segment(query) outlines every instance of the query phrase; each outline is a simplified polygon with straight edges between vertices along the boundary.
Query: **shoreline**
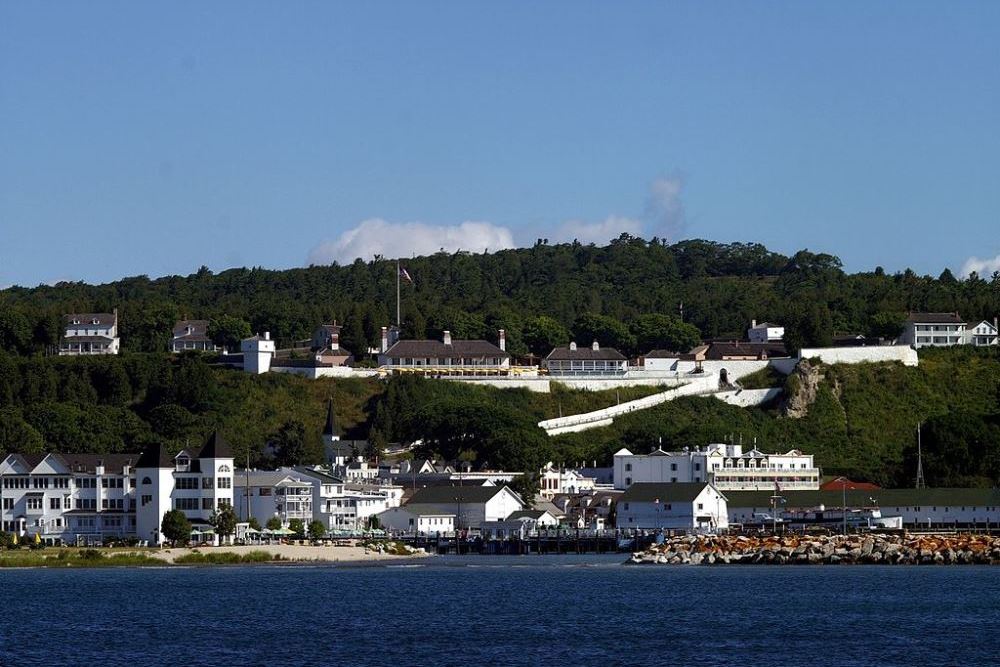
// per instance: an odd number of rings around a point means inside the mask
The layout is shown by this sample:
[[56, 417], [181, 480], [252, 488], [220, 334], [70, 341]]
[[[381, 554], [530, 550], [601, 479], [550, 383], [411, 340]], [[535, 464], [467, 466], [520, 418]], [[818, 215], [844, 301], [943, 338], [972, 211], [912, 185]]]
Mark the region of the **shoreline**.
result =
[[938, 565], [1000, 565], [1000, 537], [976, 534], [940, 534], [904, 535], [873, 533], [860, 535], [755, 537], [743, 536], [687, 536], [670, 538], [641, 552], [636, 552], [624, 563], [634, 565]]

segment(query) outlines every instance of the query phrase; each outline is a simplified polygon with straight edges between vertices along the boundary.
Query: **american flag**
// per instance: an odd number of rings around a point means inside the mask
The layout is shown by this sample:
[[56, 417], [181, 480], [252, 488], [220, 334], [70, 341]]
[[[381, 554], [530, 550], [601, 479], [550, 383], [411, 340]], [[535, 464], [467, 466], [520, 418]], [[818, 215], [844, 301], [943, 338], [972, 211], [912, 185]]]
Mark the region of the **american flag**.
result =
[[413, 279], [404, 267], [399, 267], [399, 277], [410, 283], [413, 283]]

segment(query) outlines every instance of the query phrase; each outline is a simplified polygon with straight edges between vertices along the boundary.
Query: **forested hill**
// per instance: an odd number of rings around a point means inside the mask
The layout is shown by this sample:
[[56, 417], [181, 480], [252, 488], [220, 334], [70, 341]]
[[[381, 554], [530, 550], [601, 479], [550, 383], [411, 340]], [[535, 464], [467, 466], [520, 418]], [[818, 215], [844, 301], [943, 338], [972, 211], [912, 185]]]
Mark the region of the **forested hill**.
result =
[[[664, 319], [640, 322], [641, 316], [677, 317], [683, 303], [683, 319], [705, 337], [740, 336], [751, 319], [782, 321], [795, 343], [824, 344], [834, 332], [892, 334], [906, 310], [958, 311], [971, 322], [1000, 313], [1000, 275], [958, 280], [947, 270], [938, 277], [919, 276], [910, 271], [890, 275], [877, 268], [871, 273], [846, 274], [837, 256], [801, 251], [789, 258], [757, 244], [724, 244], [692, 239], [674, 244], [623, 236], [606, 246], [537, 243], [532, 247], [488, 254], [442, 253], [402, 261], [414, 281], [402, 286], [404, 337], [433, 336], [448, 328], [459, 338], [494, 338], [496, 328], [506, 328], [511, 351], [543, 353], [572, 334], [582, 338], [593, 335], [628, 352], [641, 352], [644, 343], [643, 330], [668, 325]], [[245, 320], [254, 331], [270, 330], [282, 344], [308, 337], [318, 323], [335, 319], [346, 327], [341, 337], [347, 349], [360, 350], [376, 342], [380, 326], [390, 323], [395, 307], [395, 260], [380, 260], [286, 270], [232, 269], [214, 275], [208, 268], [186, 277], [134, 277], [103, 285], [64, 283], [34, 288], [13, 287], [0, 292], [0, 349], [26, 355], [57, 343], [63, 313], [119, 310], [123, 349], [127, 351], [165, 351], [173, 322], [182, 317], [216, 319], [225, 316]], [[685, 329], [676, 340], [685, 341], [693, 334]]]

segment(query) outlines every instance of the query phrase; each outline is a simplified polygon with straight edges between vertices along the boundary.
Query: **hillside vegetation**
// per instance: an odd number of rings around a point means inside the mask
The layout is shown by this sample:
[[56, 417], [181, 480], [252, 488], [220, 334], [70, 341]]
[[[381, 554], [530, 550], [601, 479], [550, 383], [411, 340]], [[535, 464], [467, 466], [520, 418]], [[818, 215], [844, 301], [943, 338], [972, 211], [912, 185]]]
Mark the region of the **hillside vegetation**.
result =
[[239, 371], [210, 367], [197, 356], [129, 354], [111, 358], [18, 358], [0, 355], [0, 451], [132, 452], [159, 441], [176, 451], [187, 443], [198, 443], [212, 428], [221, 428], [236, 448], [238, 457], [256, 466], [319, 461], [321, 457], [320, 439], [327, 398], [333, 398], [338, 423], [346, 439], [370, 439], [373, 451], [393, 442], [424, 441], [422, 452], [510, 469], [533, 470], [548, 460], [569, 464], [609, 463], [613, 452], [624, 445], [639, 453], [655, 447], [678, 448], [734, 439], [772, 451], [797, 447], [814, 454], [826, 474], [845, 474], [887, 485], [911, 485], [915, 474], [916, 424], [923, 422], [924, 468], [930, 485], [995, 485], [1000, 478], [1000, 351], [965, 348], [924, 351], [919, 368], [890, 365], [823, 366], [817, 396], [801, 419], [784, 416], [780, 403], [750, 410], [732, 407], [712, 398], [685, 398], [621, 417], [608, 427], [548, 438], [535, 424], [542, 419], [589, 411], [652, 393], [652, 388], [591, 393], [557, 389], [551, 394], [533, 394], [523, 390], [503, 390], [409, 376], [390, 380], [326, 379], [313, 381], [294, 376], [275, 375], [253, 376]]

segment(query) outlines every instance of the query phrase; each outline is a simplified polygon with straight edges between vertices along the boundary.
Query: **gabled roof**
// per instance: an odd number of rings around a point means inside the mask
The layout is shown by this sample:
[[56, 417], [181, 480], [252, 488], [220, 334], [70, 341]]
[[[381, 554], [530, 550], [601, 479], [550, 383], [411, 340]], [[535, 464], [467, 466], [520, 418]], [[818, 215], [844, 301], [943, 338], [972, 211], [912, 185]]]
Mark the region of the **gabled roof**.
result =
[[547, 361], [552, 360], [558, 361], [565, 360], [571, 361], [576, 360], [590, 360], [623, 361], [627, 358], [613, 348], [600, 348], [596, 350], [591, 347], [579, 347], [572, 349], [568, 347], [555, 347], [545, 358]]
[[[510, 514], [506, 519], [509, 521], [521, 519], [528, 519], [537, 520], [541, 518], [544, 514], [548, 513], [547, 510], [519, 510]], [[553, 518], [557, 518], [550, 513], [549, 513]]]
[[907, 319], [908, 322], [920, 324], [927, 323], [965, 324], [965, 322], [957, 312], [941, 313], [927, 313], [909, 312]]
[[657, 500], [661, 503], [678, 502], [693, 502], [710, 484], [705, 482], [673, 483], [655, 483], [639, 482], [629, 487], [620, 497], [620, 502], [652, 502]]
[[[73, 313], [64, 315], [65, 324], [69, 327], [76, 326], [113, 326], [116, 322], [116, 314], [112, 313]], [[80, 322], [78, 324], [73, 324], [74, 319]], [[94, 320], [97, 320], [97, 325], [93, 324]]]
[[509, 354], [490, 342], [483, 340], [453, 340], [449, 345], [437, 340], [399, 340], [389, 348], [383, 355], [390, 358], [450, 358], [489, 357], [510, 358]]
[[328, 406], [326, 423], [323, 431], [323, 435], [330, 436], [334, 436], [338, 435], [336, 424], [332, 398], [330, 398], [327, 405]]
[[[208, 340], [207, 331], [209, 324], [209, 320], [180, 320], [175, 323], [172, 331], [173, 339], [196, 340]], [[191, 333], [187, 332], [188, 327], [191, 327]]]
[[671, 351], [663, 349], [657, 349], [651, 351], [644, 355], [645, 358], [650, 359], [678, 359], [683, 353]]
[[767, 322], [760, 322], [753, 326], [749, 327], [749, 329], [775, 328], [782, 328], [783, 325]]

